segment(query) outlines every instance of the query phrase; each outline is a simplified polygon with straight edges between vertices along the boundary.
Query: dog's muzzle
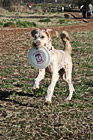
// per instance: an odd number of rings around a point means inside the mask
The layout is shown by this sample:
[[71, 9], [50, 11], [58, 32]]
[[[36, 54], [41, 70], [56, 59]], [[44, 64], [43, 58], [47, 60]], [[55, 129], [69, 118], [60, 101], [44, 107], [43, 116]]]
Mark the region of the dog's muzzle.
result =
[[40, 43], [41, 45], [40, 41], [34, 41], [32, 44], [32, 46], [36, 48], [40, 48]]

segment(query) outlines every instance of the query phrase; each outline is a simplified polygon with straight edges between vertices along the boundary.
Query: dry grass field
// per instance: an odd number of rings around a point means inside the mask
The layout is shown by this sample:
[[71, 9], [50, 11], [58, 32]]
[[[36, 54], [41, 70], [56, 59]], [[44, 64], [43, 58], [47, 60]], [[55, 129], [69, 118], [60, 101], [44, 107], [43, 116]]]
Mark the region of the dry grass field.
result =
[[[89, 23], [83, 22], [83, 19], [73, 19], [73, 17], [65, 20], [63, 13], [44, 14], [46, 15], [38, 14], [29, 14], [11, 13], [7, 12], [4, 14], [3, 12], [0, 16], [0, 23], [3, 23], [0, 29], [0, 140], [93, 140], [93, 52], [93, 19], [89, 20], [88, 19]], [[52, 28], [60, 33], [63, 29], [64, 30], [68, 31], [71, 38], [72, 49], [73, 67], [73, 83], [75, 88], [75, 92], [73, 95], [72, 101], [66, 103], [64, 100], [67, 96], [68, 92], [66, 83], [61, 79], [57, 82], [54, 93], [52, 104], [48, 106], [44, 104], [44, 99], [46, 92], [48, 86], [50, 82], [50, 75], [46, 72], [46, 78], [41, 82], [39, 91], [33, 92], [32, 89], [33, 79], [37, 76], [38, 70], [34, 69], [29, 63], [28, 58], [28, 53], [31, 46], [32, 38], [30, 34], [32, 29], [37, 27], [40, 28]], [[24, 27], [9, 26], [11, 27], [3, 27], [4, 24], [11, 21], [14, 22], [16, 26], [16, 21], [27, 21], [36, 23], [36, 27], [26, 27], [27, 23]], [[63, 45], [59, 37], [58, 39], [54, 39], [52, 42], [56, 49], [63, 49]], [[44, 20], [48, 18], [48, 21], [41, 21], [39, 20]]]

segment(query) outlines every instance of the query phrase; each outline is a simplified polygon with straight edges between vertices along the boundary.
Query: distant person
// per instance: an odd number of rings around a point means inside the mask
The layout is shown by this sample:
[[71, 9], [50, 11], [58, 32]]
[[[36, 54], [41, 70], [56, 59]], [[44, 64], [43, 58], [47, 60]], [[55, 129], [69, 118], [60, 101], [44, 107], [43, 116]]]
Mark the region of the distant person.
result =
[[57, 2], [57, 0], [54, 0], [53, 3], [54, 4], [58, 3]]
[[88, 14], [91, 18], [92, 14], [92, 5], [90, 3], [88, 6]]
[[82, 12], [83, 18], [86, 18], [87, 14], [87, 6], [85, 4], [82, 8]]
[[80, 11], [82, 14], [82, 9], [84, 5], [81, 5], [80, 7]]
[[30, 10], [32, 7], [32, 3], [30, 3], [29, 6]]
[[23, 0], [21, 0], [21, 5], [23, 5]]
[[72, 7], [72, 4], [69, 4], [69, 9], [73, 8]]

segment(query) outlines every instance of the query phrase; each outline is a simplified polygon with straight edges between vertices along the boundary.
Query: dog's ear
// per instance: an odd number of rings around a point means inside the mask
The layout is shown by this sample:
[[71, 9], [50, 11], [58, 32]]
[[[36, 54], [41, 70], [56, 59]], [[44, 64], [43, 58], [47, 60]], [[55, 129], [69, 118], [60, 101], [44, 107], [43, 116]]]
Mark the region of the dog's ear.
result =
[[33, 36], [34, 38], [35, 34], [37, 34], [39, 30], [40, 29], [35, 29], [31, 31], [32, 38]]
[[46, 31], [49, 35], [51, 38], [51, 39], [59, 37], [58, 36], [58, 32], [51, 29], [47, 29]]

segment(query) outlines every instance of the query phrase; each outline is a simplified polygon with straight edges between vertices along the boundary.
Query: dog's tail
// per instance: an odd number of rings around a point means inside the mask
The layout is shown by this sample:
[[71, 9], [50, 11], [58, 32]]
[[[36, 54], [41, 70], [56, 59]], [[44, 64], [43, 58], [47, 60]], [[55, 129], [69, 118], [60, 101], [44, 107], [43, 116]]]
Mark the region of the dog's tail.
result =
[[60, 35], [61, 38], [63, 42], [64, 46], [64, 51], [70, 54], [71, 56], [72, 48], [70, 42], [70, 38], [67, 32], [66, 31], [62, 31]]

